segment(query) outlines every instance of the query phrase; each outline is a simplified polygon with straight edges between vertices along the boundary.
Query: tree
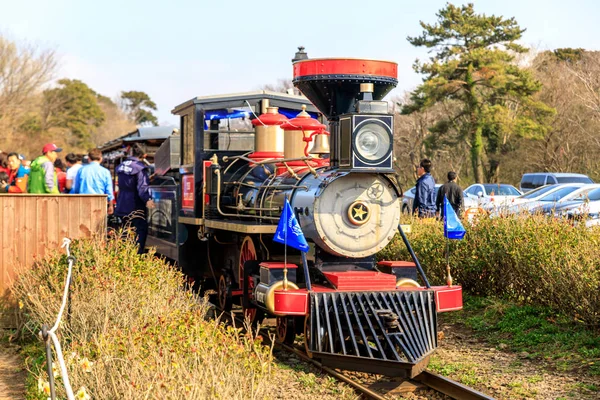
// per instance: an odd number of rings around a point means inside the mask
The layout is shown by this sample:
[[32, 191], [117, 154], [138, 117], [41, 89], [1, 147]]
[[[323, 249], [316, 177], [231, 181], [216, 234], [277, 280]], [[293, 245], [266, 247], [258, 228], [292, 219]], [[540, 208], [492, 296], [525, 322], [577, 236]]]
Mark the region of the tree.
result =
[[35, 101], [35, 96], [39, 94], [41, 87], [51, 79], [56, 67], [56, 58], [53, 50], [41, 50], [35, 46], [16, 42], [0, 35], [0, 130], [3, 134], [0, 139], [4, 142], [10, 142], [16, 126], [21, 123], [20, 119], [26, 115]]
[[158, 126], [158, 121], [156, 117], [150, 110], [157, 110], [156, 104], [150, 99], [149, 95], [144, 92], [138, 91], [122, 91], [120, 97], [122, 106], [124, 110], [136, 124], [142, 125], [146, 124], [150, 124], [154, 126]]
[[98, 127], [105, 121], [105, 115], [98, 103], [98, 94], [81, 81], [66, 79], [62, 79], [57, 82], [61, 86], [43, 91], [42, 122], [42, 129], [47, 130], [51, 128], [65, 128], [70, 132], [73, 145], [85, 148], [92, 145], [92, 135], [94, 127]]
[[261, 86], [261, 90], [265, 90], [282, 93], [299, 95], [300, 93], [298, 89], [294, 87], [291, 79], [278, 79], [277, 84], [266, 84]]
[[597, 95], [600, 91], [600, 52], [588, 51], [581, 49], [558, 49], [539, 53], [532, 62], [531, 68], [537, 79], [544, 85], [539, 98], [558, 111], [552, 120], [551, 129], [543, 140], [523, 142], [521, 147], [527, 158], [519, 157], [521, 166], [526, 159], [528, 165], [518, 168], [512, 167], [519, 172], [536, 171], [576, 172], [588, 174], [597, 180], [600, 172], [600, 107], [593, 104], [599, 104]]
[[414, 68], [416, 72], [426, 75], [423, 83], [411, 94], [410, 103], [403, 107], [402, 114], [409, 114], [423, 110], [437, 104], [446, 103], [447, 114], [429, 129], [435, 135], [443, 135], [454, 128], [469, 148], [475, 182], [484, 182], [484, 149], [488, 158], [487, 177], [488, 181], [497, 181], [501, 157], [512, 150], [511, 137], [543, 137], [547, 130], [547, 118], [553, 114], [553, 110], [533, 97], [542, 87], [528, 72], [515, 64], [515, 54], [526, 53], [526, 49], [515, 42], [520, 39], [524, 30], [519, 27], [514, 18], [506, 19], [502, 17], [475, 14], [473, 4], [459, 7], [447, 3], [447, 7], [439, 11], [437, 24], [420, 23], [424, 31], [420, 36], [406, 38], [413, 46], [430, 48], [437, 53], [427, 63], [415, 62]]
[[98, 94], [98, 101], [99, 105], [106, 117], [101, 126], [94, 130], [92, 137], [93, 143], [98, 146], [132, 131], [136, 130], [136, 124], [127, 116], [123, 110], [107, 97]]

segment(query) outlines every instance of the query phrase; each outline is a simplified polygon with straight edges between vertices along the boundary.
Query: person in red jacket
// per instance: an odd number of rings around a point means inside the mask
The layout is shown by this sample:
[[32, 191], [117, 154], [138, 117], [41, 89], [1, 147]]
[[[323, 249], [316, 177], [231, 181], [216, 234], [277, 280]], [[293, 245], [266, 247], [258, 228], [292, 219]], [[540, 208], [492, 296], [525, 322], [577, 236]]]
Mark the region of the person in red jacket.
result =
[[59, 188], [59, 192], [61, 193], [65, 193], [66, 189], [66, 182], [67, 176], [66, 169], [64, 165], [64, 164], [60, 158], [57, 158], [54, 162], [55, 171], [57, 175], [57, 180]]
[[9, 169], [8, 179], [6, 183], [2, 187], [2, 192], [13, 193], [27, 193], [28, 172], [26, 168], [22, 165], [18, 154], [13, 152], [8, 154], [8, 158], [7, 162]]

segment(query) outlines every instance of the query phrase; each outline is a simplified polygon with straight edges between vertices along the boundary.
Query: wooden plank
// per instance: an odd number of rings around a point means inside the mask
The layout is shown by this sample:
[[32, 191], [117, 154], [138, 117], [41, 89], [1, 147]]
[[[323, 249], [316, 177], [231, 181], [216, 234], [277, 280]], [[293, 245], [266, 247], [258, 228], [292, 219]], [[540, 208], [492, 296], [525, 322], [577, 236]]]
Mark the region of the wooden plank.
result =
[[107, 227], [107, 202], [106, 198], [95, 198], [95, 206], [92, 213], [93, 219], [91, 226], [93, 231], [99, 233], [102, 237], [106, 237]]
[[15, 217], [15, 198], [8, 197], [3, 207], [3, 218], [2, 222], [3, 226], [2, 229], [5, 233], [5, 240], [2, 241], [2, 246], [3, 272], [1, 278], [3, 282], [2, 287], [2, 293], [3, 295], [8, 288], [8, 284], [13, 274], [14, 254], [14, 241], [19, 239], [18, 234], [16, 234]]
[[82, 199], [80, 206], [80, 218], [79, 231], [77, 235], [80, 237], [90, 237], [91, 235], [92, 208], [90, 199]]
[[60, 196], [56, 196], [54, 197], [50, 197], [47, 199], [48, 211], [48, 243], [44, 253], [46, 253], [48, 249], [54, 249], [59, 248], [62, 242], [61, 238], [59, 236], [59, 202]]
[[36, 248], [34, 256], [34, 260], [37, 259], [44, 254], [47, 245], [48, 239], [48, 235], [47, 231], [48, 227], [48, 212], [47, 197], [44, 196], [39, 198], [36, 204], [36, 207], [38, 211], [38, 219], [36, 220], [37, 242]]
[[23, 209], [22, 212], [26, 217], [26, 223], [23, 230], [25, 237], [26, 249], [23, 257], [25, 265], [32, 265], [37, 246], [36, 229], [39, 218], [36, 203], [38, 201], [29, 197], [23, 200], [23, 204], [28, 208]]
[[26, 226], [25, 221], [25, 214], [22, 210], [22, 204], [24, 199], [16, 198], [15, 199], [16, 204], [15, 209], [15, 237], [8, 240], [15, 240], [14, 246], [16, 249], [16, 263], [24, 263], [25, 247], [25, 233], [24, 231]]
[[69, 209], [69, 219], [70, 223], [68, 224], [69, 228], [69, 237], [76, 237], [79, 231], [80, 215], [81, 205], [80, 205], [82, 198], [81, 196], [78, 196], [70, 198], [71, 202]]
[[66, 201], [62, 199], [58, 204], [58, 219], [59, 223], [57, 225], [57, 235], [59, 243], [59, 246], [63, 246], [62, 245], [63, 238], [67, 236], [67, 224], [62, 223], [68, 219], [68, 209], [69, 211], [68, 205], [70, 200], [67, 195]]

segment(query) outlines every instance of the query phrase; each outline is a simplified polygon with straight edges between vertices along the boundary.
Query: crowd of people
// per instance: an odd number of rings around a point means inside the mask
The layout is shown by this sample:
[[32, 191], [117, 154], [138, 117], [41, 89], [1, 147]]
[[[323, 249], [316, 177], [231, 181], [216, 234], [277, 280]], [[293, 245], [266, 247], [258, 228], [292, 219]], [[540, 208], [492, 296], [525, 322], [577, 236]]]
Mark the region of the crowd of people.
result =
[[44, 145], [41, 155], [30, 162], [22, 155], [15, 152], [8, 153], [0, 151], [0, 193], [63, 194], [98, 194], [107, 196], [107, 213], [122, 218], [124, 223], [134, 228], [140, 253], [143, 252], [147, 235], [147, 209], [154, 207], [149, 190], [149, 172], [146, 164], [142, 162], [144, 155], [142, 150], [136, 146], [129, 148], [129, 154], [116, 169], [119, 194], [119, 198], [116, 202], [111, 172], [102, 165], [102, 152], [96, 148], [91, 149], [87, 155], [70, 153], [66, 155], [64, 163], [58, 154], [63, 150], [52, 143]]

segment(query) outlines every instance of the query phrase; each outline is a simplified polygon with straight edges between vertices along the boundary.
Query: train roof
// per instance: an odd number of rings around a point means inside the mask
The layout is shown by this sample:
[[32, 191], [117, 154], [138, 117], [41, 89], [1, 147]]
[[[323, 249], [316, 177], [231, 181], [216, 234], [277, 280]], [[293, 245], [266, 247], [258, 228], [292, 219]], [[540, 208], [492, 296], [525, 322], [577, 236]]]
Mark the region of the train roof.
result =
[[151, 127], [141, 127], [120, 137], [107, 142], [99, 146], [99, 149], [104, 152], [121, 146], [126, 143], [143, 142], [161, 142], [168, 138], [176, 127], [174, 126], [155, 126]]
[[201, 108], [207, 110], [238, 107], [248, 107], [248, 104], [256, 108], [257, 103], [263, 100], [268, 99], [271, 106], [300, 110], [302, 105], [306, 105], [309, 112], [319, 112], [305, 96], [264, 90], [258, 91], [218, 95], [196, 97], [177, 106], [171, 111], [174, 114], [178, 114], [192, 105], [197, 105]]

